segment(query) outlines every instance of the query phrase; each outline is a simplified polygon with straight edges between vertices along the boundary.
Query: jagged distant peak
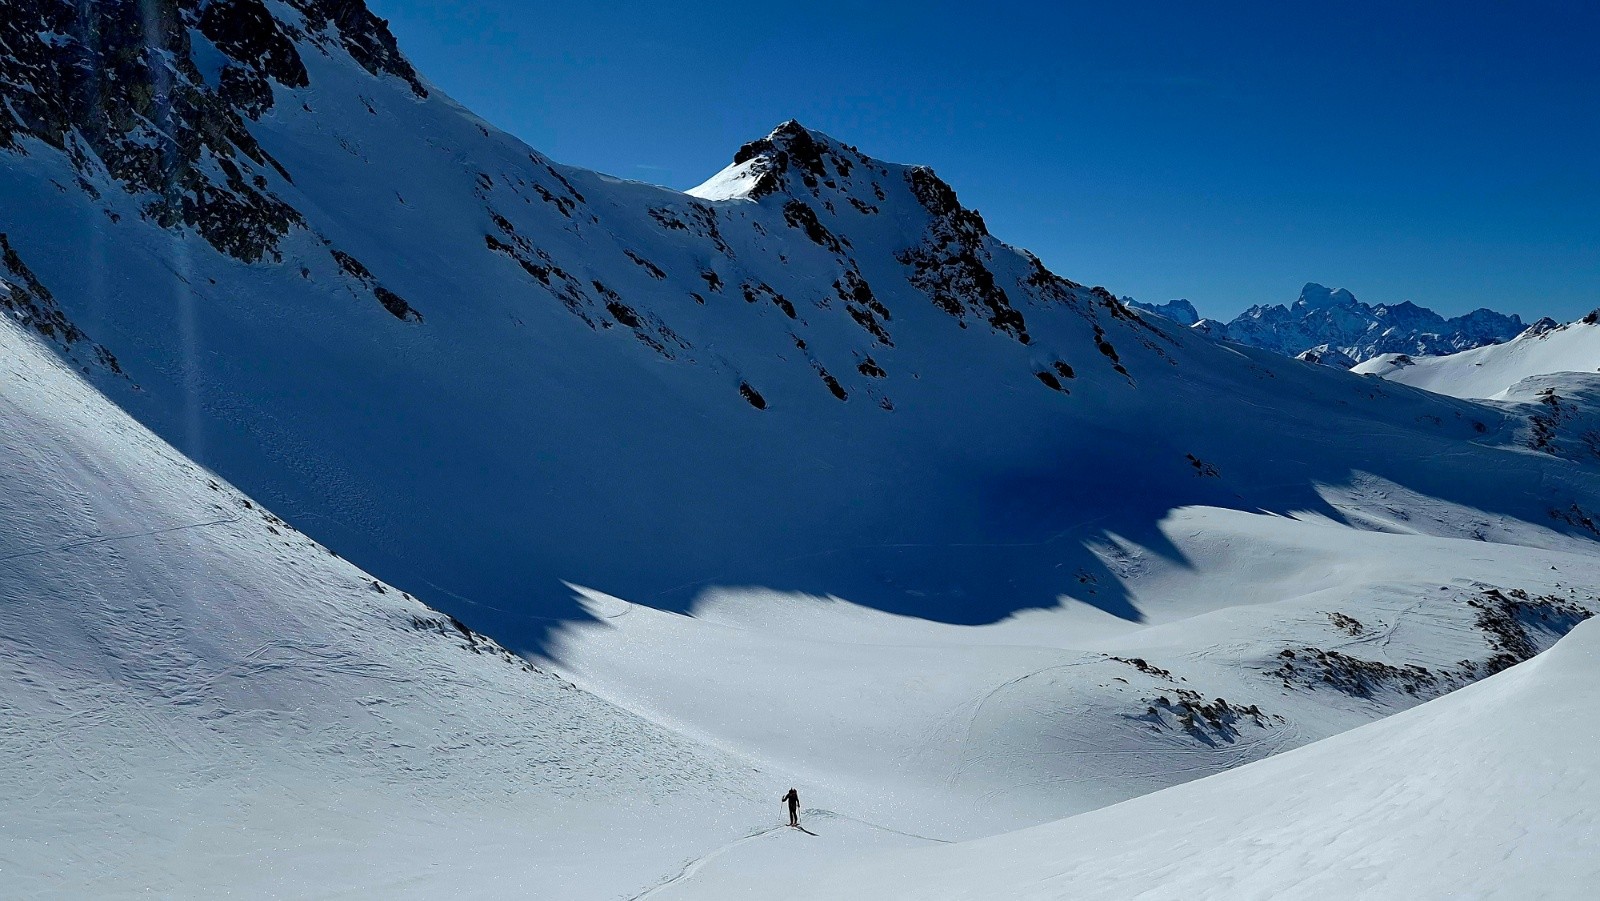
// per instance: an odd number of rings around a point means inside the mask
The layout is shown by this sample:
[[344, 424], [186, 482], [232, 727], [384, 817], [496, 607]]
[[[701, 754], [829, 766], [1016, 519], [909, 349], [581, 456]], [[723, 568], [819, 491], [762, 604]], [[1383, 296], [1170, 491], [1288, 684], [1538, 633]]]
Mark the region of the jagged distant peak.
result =
[[1379, 304], [1372, 307], [1374, 310], [1404, 313], [1424, 313], [1435, 317], [1436, 313], [1409, 300], [1405, 300], [1392, 304]]
[[1359, 303], [1353, 293], [1344, 288], [1332, 289], [1315, 282], [1308, 282], [1303, 287], [1297, 300], [1297, 304], [1303, 304], [1308, 307], [1318, 309], [1336, 306], [1352, 306]]
[[806, 128], [798, 120], [790, 119], [779, 125], [766, 136], [741, 146], [732, 159], [735, 165], [759, 161], [768, 163], [768, 170], [777, 175], [794, 172], [810, 187], [815, 187], [819, 181], [848, 177], [854, 164], [867, 160], [859, 151], [820, 132]]
[[1562, 327], [1561, 323], [1550, 317], [1543, 317], [1527, 327], [1517, 338], [1532, 338], [1547, 334]]
[[1173, 299], [1161, 304], [1154, 304], [1139, 302], [1130, 297], [1120, 298], [1124, 304], [1137, 310], [1154, 314], [1186, 326], [1192, 326], [1200, 322], [1201, 318], [1192, 303], [1186, 299]]
[[745, 196], [753, 199], [779, 192], [823, 198], [825, 194], [842, 194], [862, 212], [877, 212], [873, 206], [886, 200], [884, 179], [893, 179], [898, 174], [907, 183], [920, 205], [936, 216], [948, 216], [960, 212], [967, 223], [986, 235], [987, 231], [977, 213], [961, 206], [954, 189], [928, 166], [890, 164], [874, 158], [854, 147], [791, 119], [777, 126], [767, 136], [741, 145], [729, 167], [689, 193], [709, 200], [719, 197]]
[[734, 156], [733, 162], [737, 164], [761, 156], [782, 156], [786, 163], [790, 161], [820, 177], [826, 174], [823, 157], [844, 145], [821, 132], [808, 129], [796, 119], [789, 119], [777, 126], [764, 137], [742, 145]]

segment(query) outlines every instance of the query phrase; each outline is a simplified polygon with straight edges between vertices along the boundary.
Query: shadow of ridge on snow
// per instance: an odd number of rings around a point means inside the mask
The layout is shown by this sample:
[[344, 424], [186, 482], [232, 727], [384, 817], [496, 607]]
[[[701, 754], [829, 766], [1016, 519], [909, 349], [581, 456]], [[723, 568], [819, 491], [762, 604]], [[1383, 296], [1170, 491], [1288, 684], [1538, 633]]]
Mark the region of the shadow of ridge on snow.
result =
[[[1470, 420], [1443, 432], [1397, 427], [1404, 415], [1353, 417], [1346, 428], [1318, 431], [1320, 411], [1288, 404], [1282, 417], [1230, 421], [1223, 433], [1200, 404], [1165, 405], [1183, 414], [1155, 432], [1137, 431], [1138, 415], [1064, 435], [1034, 428], [1026, 446], [976, 462], [951, 460], [961, 435], [902, 460], [853, 445], [841, 435], [812, 440], [818, 453], [806, 457], [787, 450], [789, 431], [688, 434], [675, 444], [619, 443], [602, 465], [557, 460], [559, 481], [545, 482], [499, 442], [457, 448], [487, 454], [475, 467], [438, 465], [421, 479], [404, 454], [362, 458], [367, 485], [403, 485], [405, 490], [383, 500], [357, 493], [346, 483], [285, 472], [253, 428], [212, 428], [200, 457], [294, 525], [369, 571], [519, 652], [544, 654], [562, 624], [592, 620], [563, 581], [671, 612], [687, 613], [710, 587], [745, 586], [847, 600], [883, 612], [958, 625], [992, 624], [1025, 610], [1080, 603], [1132, 624], [1147, 619], [1116, 569], [1135, 551], [1181, 568], [1193, 566], [1161, 528], [1173, 511], [1199, 506], [1373, 528], [1328, 503], [1327, 496], [1369, 478], [1418, 496], [1586, 539], [1597, 537], [1572, 519], [1552, 518], [1552, 511], [1600, 507], [1600, 472], [1549, 456], [1476, 443]], [[1387, 404], [1492, 420], [1497, 411], [1394, 386]], [[1373, 509], [1403, 520], [1407, 501], [1397, 495]], [[1365, 384], [1343, 373], [1325, 378], [1330, 390]], [[767, 461], [741, 468], [702, 461], [714, 444], [717, 461]], [[1302, 406], [1327, 403], [1312, 395]]]
[[[1197, 504], [1294, 519], [1315, 516], [1340, 525], [1356, 525], [1322, 496], [1321, 488], [1348, 485], [1358, 474], [1347, 470], [1339, 480], [1306, 476], [1294, 482], [1273, 484], [1269, 493], [1219, 480], [1161, 484], [1152, 479], [1137, 483], [1142, 490], [1085, 498], [1075, 483], [1067, 479], [1014, 477], [1005, 481], [995, 494], [1008, 522], [994, 542], [945, 545], [900, 543], [825, 549], [786, 558], [731, 560], [712, 576], [660, 589], [657, 574], [643, 565], [618, 567], [605, 578], [571, 579], [622, 599], [672, 612], [689, 613], [709, 589], [742, 586], [823, 597], [831, 596], [884, 612], [957, 625], [982, 625], [997, 622], [1021, 611], [1081, 603], [1133, 624], [1146, 619], [1110, 562], [1136, 550], [1184, 567], [1192, 565], [1159, 527], [1172, 511]], [[523, 587], [515, 604], [489, 604], [435, 585], [421, 596], [490, 635], [511, 637], [517, 650], [546, 651], [550, 634], [564, 623], [593, 621], [565, 584], [554, 580], [548, 588]], [[1530, 510], [1547, 509], [1535, 494], [1519, 489], [1486, 493], [1494, 509], [1517, 511], [1536, 521]], [[1424, 496], [1464, 494], [1449, 490], [1448, 475], [1412, 481]], [[1079, 525], [1053, 532], [1049, 525], [1070, 519]], [[1538, 525], [1584, 534], [1548, 519]], [[658, 556], [645, 550], [635, 556], [642, 562]]]

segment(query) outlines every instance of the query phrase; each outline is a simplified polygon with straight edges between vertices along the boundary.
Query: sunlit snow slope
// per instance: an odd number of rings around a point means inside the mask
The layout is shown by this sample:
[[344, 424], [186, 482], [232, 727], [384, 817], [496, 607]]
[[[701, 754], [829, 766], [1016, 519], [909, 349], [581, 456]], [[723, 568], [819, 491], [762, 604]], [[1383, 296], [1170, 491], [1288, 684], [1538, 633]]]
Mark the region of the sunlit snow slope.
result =
[[1125, 584], [1148, 623], [1128, 625], [1085, 605], [1025, 614], [991, 627], [953, 626], [891, 616], [842, 601], [730, 589], [696, 607], [692, 618], [593, 594], [589, 602], [600, 623], [568, 627], [553, 653], [575, 680], [610, 699], [803, 779], [803, 795], [822, 808], [913, 833], [955, 840], [1042, 822], [1213, 773], [1331, 735], [1458, 688], [1547, 646], [1600, 606], [1600, 560], [1593, 555], [1405, 533], [1360, 531], [1311, 517], [1301, 520], [1192, 507], [1162, 521], [1172, 560], [1131, 543], [1118, 545]]
[[1498, 398], [1518, 383], [1530, 377], [1560, 373], [1583, 373], [1591, 375], [1600, 371], [1600, 327], [1591, 316], [1569, 324], [1536, 326], [1510, 342], [1442, 356], [1416, 356], [1386, 354], [1364, 362], [1354, 369], [1356, 373], [1377, 375], [1389, 380], [1452, 396], [1471, 398]]
[[[854, 866], [777, 884], [790, 890], [771, 897], [934, 901], [1203, 898], [1258, 899], [1386, 898], [1571, 899], [1591, 897], [1600, 875], [1594, 844], [1600, 833], [1600, 778], [1592, 755], [1600, 733], [1592, 708], [1593, 688], [1600, 675], [1600, 626], [1586, 623], [1542, 656], [1427, 705], [1282, 756], [1067, 820], [974, 842], [875, 858]], [[701, 899], [731, 898], [708, 886]]]

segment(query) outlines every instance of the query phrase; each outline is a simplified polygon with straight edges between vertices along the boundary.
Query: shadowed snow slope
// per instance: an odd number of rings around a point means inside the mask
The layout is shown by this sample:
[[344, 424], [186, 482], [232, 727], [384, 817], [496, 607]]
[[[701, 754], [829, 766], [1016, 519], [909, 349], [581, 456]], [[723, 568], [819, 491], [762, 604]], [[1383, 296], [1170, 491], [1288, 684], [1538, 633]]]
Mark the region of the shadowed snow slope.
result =
[[[8, 320], [0, 319], [0, 612], [0, 893], [8, 897], [324, 897], [436, 897], [457, 892], [560, 898], [623, 897], [702, 843], [736, 836], [743, 810], [765, 803], [748, 769], [572, 687], [330, 554], [133, 423]], [[603, 867], [595, 865], [594, 843], [610, 842]], [[682, 828], [663, 834], [656, 821], [669, 814]]]
[[1593, 850], [1600, 833], [1600, 785], [1592, 756], [1600, 731], [1592, 711], [1593, 687], [1600, 674], [1600, 625], [1586, 624], [1536, 659], [1422, 707], [1266, 761], [1060, 822], [955, 846], [884, 856], [809, 880], [814, 891], [794, 891], [793, 898], [939, 901], [1170, 898], [1588, 898], [1600, 878], [1600, 859]]

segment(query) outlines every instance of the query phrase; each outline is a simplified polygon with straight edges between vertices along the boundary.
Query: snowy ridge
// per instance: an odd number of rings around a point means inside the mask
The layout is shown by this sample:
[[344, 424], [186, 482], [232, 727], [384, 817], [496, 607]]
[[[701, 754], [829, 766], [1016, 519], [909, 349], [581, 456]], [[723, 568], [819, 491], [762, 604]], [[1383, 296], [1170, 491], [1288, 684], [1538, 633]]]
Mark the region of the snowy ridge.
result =
[[1346, 354], [1328, 345], [1320, 345], [1295, 355], [1295, 358], [1307, 362], [1330, 366], [1346, 370], [1352, 369], [1357, 365], [1355, 360]]
[[1600, 326], [1594, 313], [1582, 319], [1562, 326], [1544, 319], [1505, 344], [1441, 356], [1381, 355], [1363, 363], [1353, 371], [1440, 393], [1465, 398], [1501, 398], [1515, 385], [1530, 377], [1564, 372], [1589, 373], [1600, 371]]

